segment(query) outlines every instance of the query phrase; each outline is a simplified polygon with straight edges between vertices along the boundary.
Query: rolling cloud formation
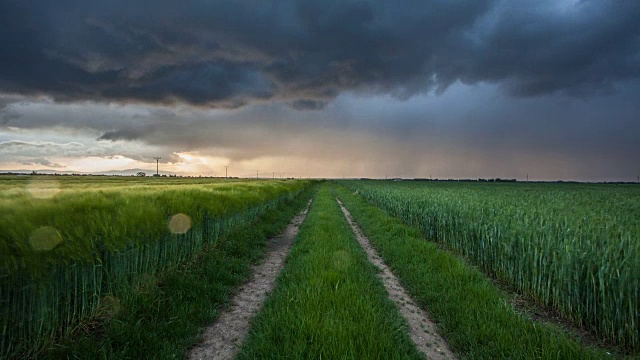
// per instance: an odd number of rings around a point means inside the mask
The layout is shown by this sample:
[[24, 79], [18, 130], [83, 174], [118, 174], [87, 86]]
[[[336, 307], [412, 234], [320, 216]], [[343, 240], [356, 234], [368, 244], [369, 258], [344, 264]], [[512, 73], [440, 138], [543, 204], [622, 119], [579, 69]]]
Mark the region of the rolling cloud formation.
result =
[[[23, 95], [46, 95], [58, 101], [69, 102], [84, 100], [166, 104], [183, 103], [219, 108], [235, 108], [254, 103], [277, 100], [299, 110], [319, 110], [344, 91], [367, 94], [388, 94], [400, 99], [433, 91], [440, 93], [456, 82], [471, 84], [486, 82], [498, 85], [506, 95], [521, 97], [559, 94], [579, 97], [615, 92], [619, 84], [640, 79], [640, 2], [633, 0], [552, 0], [530, 1], [487, 0], [468, 1], [378, 0], [347, 1], [339, 0], [219, 0], [215, 1], [123, 0], [106, 1], [86, 0], [3, 0], [0, 8], [0, 93]], [[118, 137], [114, 134], [105, 134], [103, 138]]]

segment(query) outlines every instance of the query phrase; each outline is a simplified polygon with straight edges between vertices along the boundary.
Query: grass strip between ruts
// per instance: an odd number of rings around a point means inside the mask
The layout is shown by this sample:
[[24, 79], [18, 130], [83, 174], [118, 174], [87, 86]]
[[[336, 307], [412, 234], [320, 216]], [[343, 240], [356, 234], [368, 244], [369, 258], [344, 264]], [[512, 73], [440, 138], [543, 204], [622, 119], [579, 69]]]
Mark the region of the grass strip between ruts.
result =
[[108, 297], [103, 301], [104, 307], [101, 316], [90, 323], [85, 324], [63, 342], [48, 349], [41, 357], [49, 359], [73, 358], [80, 359], [179, 359], [185, 357], [189, 348], [198, 342], [201, 328], [210, 323], [217, 317], [222, 304], [229, 300], [235, 288], [246, 281], [250, 275], [251, 265], [259, 261], [264, 252], [268, 239], [279, 234], [305, 205], [312, 194], [312, 190], [306, 190], [289, 204], [283, 204], [259, 217], [249, 225], [239, 228], [191, 261], [157, 275], [144, 278], [135, 289], [117, 299]]
[[427, 309], [433, 321], [437, 322], [453, 351], [462, 358], [477, 359], [592, 359], [612, 358], [605, 351], [585, 347], [565, 333], [554, 327], [529, 320], [515, 311], [507, 298], [479, 271], [451, 253], [441, 250], [435, 243], [425, 240], [418, 230], [410, 227], [342, 187], [337, 187], [336, 192], [371, 243], [420, 306]]
[[276, 287], [265, 303], [264, 307], [252, 322], [252, 329], [239, 355], [240, 359], [415, 359], [421, 358], [408, 336], [406, 323], [388, 297], [374, 267], [358, 244], [333, 195], [325, 184], [320, 190], [299, 233], [286, 265], [277, 281]]

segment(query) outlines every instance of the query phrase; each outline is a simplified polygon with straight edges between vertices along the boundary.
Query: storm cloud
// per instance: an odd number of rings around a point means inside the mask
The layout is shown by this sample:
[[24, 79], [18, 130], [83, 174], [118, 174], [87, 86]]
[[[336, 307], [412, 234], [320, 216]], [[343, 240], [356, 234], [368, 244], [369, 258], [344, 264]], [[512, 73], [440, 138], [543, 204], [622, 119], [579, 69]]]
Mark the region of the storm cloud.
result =
[[226, 165], [237, 176], [255, 176], [255, 172], [303, 176], [487, 178], [610, 180], [637, 180], [640, 150], [640, 2], [629, 0], [481, 0], [473, 1], [417, 0], [279, 0], [152, 1], [0, 0], [0, 168], [35, 170], [45, 167], [76, 171], [103, 171], [115, 169], [154, 169], [159, 156], [161, 170], [193, 175], [222, 173]]
[[[166, 0], [142, 1], [51, 0], [37, 1], [7, 0], [0, 3], [0, 92], [25, 95], [45, 95], [58, 101], [83, 100], [169, 104], [184, 103], [221, 108], [238, 108], [249, 104], [280, 101], [298, 110], [319, 110], [345, 91], [366, 94], [387, 94], [400, 99], [434, 91], [441, 93], [458, 81], [467, 84], [494, 83], [511, 96], [526, 97], [556, 94], [583, 96], [616, 92], [616, 88], [640, 77], [640, 1], [574, 0], [513, 1], [501, 0], [456, 1], [380, 0], [344, 1], [340, 0], [280, 1], [232, 0], [207, 2], [191, 0], [177, 2]], [[15, 118], [16, 113], [4, 113], [0, 119], [5, 122]], [[108, 139], [120, 136], [116, 131], [102, 136]]]

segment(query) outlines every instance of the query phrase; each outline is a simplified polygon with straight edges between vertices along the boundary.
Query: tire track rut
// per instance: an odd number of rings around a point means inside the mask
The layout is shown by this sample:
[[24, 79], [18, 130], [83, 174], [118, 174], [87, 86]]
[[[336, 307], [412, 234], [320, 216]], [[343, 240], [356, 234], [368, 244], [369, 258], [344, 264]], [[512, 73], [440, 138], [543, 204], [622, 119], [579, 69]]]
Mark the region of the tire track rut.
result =
[[356, 236], [357, 240], [365, 251], [369, 260], [382, 272], [379, 275], [390, 298], [397, 306], [401, 314], [406, 320], [409, 326], [410, 336], [418, 350], [424, 354], [427, 359], [455, 359], [455, 356], [448, 346], [446, 342], [438, 333], [437, 327], [429, 318], [427, 312], [419, 307], [404, 288], [396, 277], [371, 245], [369, 241], [364, 235], [340, 200], [336, 198], [341, 208], [344, 215]]
[[251, 279], [239, 289], [238, 293], [234, 296], [229, 307], [223, 310], [213, 324], [206, 328], [203, 341], [191, 350], [189, 356], [190, 360], [213, 359], [233, 359], [238, 351], [249, 330], [251, 320], [260, 309], [268, 294], [274, 286], [276, 278], [284, 266], [284, 262], [292, 246], [300, 226], [305, 219], [312, 200], [309, 201], [305, 209], [293, 219], [284, 232], [278, 236], [270, 239], [266, 257], [262, 263], [253, 267]]

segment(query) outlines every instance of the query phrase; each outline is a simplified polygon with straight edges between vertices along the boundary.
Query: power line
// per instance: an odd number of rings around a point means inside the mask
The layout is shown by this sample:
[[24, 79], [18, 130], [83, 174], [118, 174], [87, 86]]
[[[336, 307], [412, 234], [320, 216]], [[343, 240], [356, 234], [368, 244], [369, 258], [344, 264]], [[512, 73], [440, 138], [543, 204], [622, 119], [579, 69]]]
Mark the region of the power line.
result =
[[159, 176], [159, 159], [160, 161], [161, 157], [152, 157], [156, 160], [157, 166], [156, 176]]

